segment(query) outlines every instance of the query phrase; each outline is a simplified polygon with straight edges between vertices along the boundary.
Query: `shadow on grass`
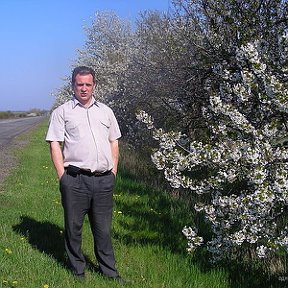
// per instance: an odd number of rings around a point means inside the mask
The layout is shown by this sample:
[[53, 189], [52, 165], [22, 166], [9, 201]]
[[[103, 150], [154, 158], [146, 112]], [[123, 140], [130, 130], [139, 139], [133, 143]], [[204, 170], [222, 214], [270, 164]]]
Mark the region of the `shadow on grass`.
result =
[[181, 231], [183, 227], [191, 222], [190, 216], [186, 211], [181, 208], [182, 201], [177, 201], [168, 195], [150, 187], [140, 182], [134, 180], [125, 174], [119, 173], [125, 181], [118, 181], [115, 189], [115, 193], [128, 194], [136, 199], [139, 195], [140, 197], [132, 203], [120, 197], [116, 197], [115, 202], [118, 210], [122, 212], [125, 217], [117, 216], [113, 219], [121, 227], [118, 234], [115, 230], [113, 236], [127, 244], [144, 244], [158, 245], [170, 250], [175, 253], [184, 254], [187, 242]]
[[[50, 222], [46, 221], [41, 222], [34, 219], [28, 216], [20, 216], [20, 223], [12, 227], [14, 232], [26, 238], [29, 244], [35, 249], [39, 250], [40, 252], [53, 257], [63, 268], [70, 270], [70, 268], [67, 257], [65, 252], [64, 241], [63, 228], [60, 227]], [[98, 267], [84, 254], [87, 265], [87, 268], [95, 272], [98, 272]]]
[[[193, 225], [195, 222], [197, 227], [201, 226], [202, 236], [204, 230], [204, 238], [209, 238], [209, 227], [204, 222], [203, 217], [196, 216], [192, 210], [183, 199], [175, 198], [165, 192], [158, 191], [152, 187], [148, 183], [144, 184], [132, 175], [121, 170], [115, 189], [115, 193], [125, 194], [134, 197], [140, 196], [137, 201], [131, 201], [117, 196], [115, 200], [118, 211], [119, 210], [123, 213], [114, 220], [120, 228], [114, 230], [114, 237], [128, 245], [130, 244], [157, 245], [169, 250], [173, 253], [181, 254], [185, 257], [189, 257], [186, 253], [187, 241], [180, 230], [186, 225]], [[203, 273], [216, 269], [225, 270], [228, 274], [230, 284], [230, 288], [277, 288], [288, 287], [288, 277], [279, 276], [271, 277], [260, 268], [256, 268], [251, 265], [243, 265], [239, 262], [225, 264], [213, 265], [209, 262], [209, 255], [205, 250], [199, 249], [193, 254], [189, 260], [191, 264], [197, 265]], [[123, 215], [127, 217], [121, 217]]]
[[253, 265], [250, 265], [232, 261], [232, 262], [222, 266], [229, 272], [230, 281], [231, 283], [231, 287], [244, 288], [288, 288], [288, 276], [284, 275], [270, 275], [262, 270], [264, 269], [260, 267], [253, 267]]

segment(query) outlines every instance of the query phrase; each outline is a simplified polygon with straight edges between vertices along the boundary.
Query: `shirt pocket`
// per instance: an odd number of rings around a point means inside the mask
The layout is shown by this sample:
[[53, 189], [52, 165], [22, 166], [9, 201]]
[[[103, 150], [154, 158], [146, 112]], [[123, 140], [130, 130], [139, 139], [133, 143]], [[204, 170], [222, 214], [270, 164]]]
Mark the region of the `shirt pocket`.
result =
[[102, 119], [99, 119], [100, 132], [101, 138], [102, 136], [104, 140], [105, 138], [105, 140], [109, 138], [109, 133], [111, 125], [111, 124], [110, 120], [105, 118], [100, 118]]
[[102, 126], [105, 126], [102, 128], [106, 128], [109, 129], [111, 125], [111, 123], [109, 119], [100, 119], [100, 122]]
[[74, 121], [70, 121], [65, 124], [66, 135], [71, 139], [75, 140], [79, 140], [81, 137], [81, 122]]

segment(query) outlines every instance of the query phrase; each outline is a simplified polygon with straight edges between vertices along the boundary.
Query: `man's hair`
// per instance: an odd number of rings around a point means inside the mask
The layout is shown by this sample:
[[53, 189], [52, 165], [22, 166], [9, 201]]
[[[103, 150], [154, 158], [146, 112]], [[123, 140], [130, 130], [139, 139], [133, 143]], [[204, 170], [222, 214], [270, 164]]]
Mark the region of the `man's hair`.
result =
[[95, 72], [92, 68], [85, 66], [79, 66], [75, 68], [74, 69], [72, 73], [72, 86], [74, 86], [75, 82], [76, 75], [87, 75], [91, 74], [93, 78], [93, 83], [96, 84]]

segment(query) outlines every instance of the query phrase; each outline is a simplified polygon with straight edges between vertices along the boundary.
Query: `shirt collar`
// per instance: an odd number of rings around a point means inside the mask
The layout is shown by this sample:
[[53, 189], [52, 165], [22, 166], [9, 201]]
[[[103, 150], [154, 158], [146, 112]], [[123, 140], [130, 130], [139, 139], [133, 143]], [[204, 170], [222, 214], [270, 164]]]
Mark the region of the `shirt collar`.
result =
[[[73, 110], [77, 105], [82, 106], [83, 106], [76, 97], [74, 94], [72, 100], [73, 101], [72, 106]], [[92, 101], [90, 106], [89, 107], [93, 106], [94, 105], [98, 106], [97, 102], [94, 97], [92, 97]]]

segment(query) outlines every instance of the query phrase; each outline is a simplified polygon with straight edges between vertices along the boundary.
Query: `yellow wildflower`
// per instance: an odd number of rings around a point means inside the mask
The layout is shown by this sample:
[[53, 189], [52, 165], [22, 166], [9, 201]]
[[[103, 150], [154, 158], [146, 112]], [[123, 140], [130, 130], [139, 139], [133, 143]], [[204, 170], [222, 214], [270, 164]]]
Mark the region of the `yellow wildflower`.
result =
[[6, 248], [5, 251], [7, 254], [11, 254], [12, 252], [12, 250], [8, 248]]

